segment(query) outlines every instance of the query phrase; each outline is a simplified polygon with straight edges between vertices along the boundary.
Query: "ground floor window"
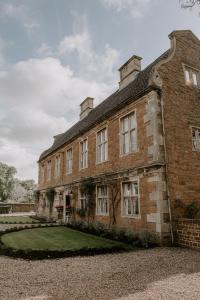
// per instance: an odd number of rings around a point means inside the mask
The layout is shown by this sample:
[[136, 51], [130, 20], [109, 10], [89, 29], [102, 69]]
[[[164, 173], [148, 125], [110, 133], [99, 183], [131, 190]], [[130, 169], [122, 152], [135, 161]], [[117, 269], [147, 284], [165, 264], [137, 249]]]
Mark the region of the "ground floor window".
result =
[[96, 211], [97, 215], [107, 215], [108, 213], [108, 189], [107, 185], [103, 185], [101, 186], [97, 186], [97, 206]]
[[87, 201], [86, 194], [82, 191], [80, 191], [80, 207], [82, 210], [86, 210], [87, 208]]
[[132, 181], [130, 182], [123, 182], [122, 185], [122, 192], [123, 210], [123, 215], [126, 216], [134, 216], [139, 215], [139, 194], [138, 181]]

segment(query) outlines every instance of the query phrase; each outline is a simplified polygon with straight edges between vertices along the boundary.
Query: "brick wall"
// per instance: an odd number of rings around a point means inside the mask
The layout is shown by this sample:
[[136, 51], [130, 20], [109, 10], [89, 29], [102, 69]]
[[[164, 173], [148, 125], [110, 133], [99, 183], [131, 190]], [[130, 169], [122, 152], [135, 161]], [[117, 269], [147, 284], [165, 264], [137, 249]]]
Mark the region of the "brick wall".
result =
[[171, 36], [175, 50], [169, 61], [161, 66], [158, 70], [163, 82], [162, 87], [162, 95], [164, 111], [165, 136], [167, 159], [167, 179], [173, 218], [177, 219], [176, 201], [179, 200], [185, 204], [189, 204], [195, 201], [200, 204], [200, 186], [199, 182], [200, 174], [200, 151], [194, 151], [192, 148], [192, 141], [191, 126], [200, 127], [200, 88], [186, 85], [184, 74], [184, 64], [200, 70], [200, 60], [199, 56], [200, 46], [200, 41], [189, 31], [175, 31]]
[[179, 219], [174, 222], [175, 239], [177, 245], [184, 246], [200, 250], [200, 220], [184, 219]]

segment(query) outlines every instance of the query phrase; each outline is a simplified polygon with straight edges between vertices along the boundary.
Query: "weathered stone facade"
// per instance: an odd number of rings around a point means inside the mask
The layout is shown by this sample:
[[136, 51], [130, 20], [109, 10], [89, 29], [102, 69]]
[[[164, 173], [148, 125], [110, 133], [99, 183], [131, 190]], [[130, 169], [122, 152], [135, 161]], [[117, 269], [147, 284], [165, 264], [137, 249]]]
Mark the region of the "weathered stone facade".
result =
[[[195, 200], [200, 201], [200, 151], [192, 151], [191, 126], [200, 127], [200, 91], [198, 87], [186, 85], [183, 66], [185, 64], [200, 70], [200, 41], [189, 31], [175, 31], [170, 35], [171, 47], [168, 57], [158, 61], [152, 69], [149, 79], [149, 88], [140, 96], [128, 100], [125, 105], [121, 106], [111, 114], [99, 122], [94, 123], [89, 129], [41, 157], [39, 161], [39, 179], [40, 201], [38, 214], [48, 216], [50, 211], [46, 193], [47, 189], [54, 188], [55, 196], [54, 204], [50, 215], [57, 218], [57, 208], [65, 202], [65, 196], [70, 196], [72, 206], [76, 208], [80, 207], [80, 185], [87, 179], [92, 179], [95, 185], [108, 185], [108, 214], [102, 216], [96, 214], [94, 209], [91, 219], [110, 224], [114, 223], [118, 226], [133, 229], [146, 229], [155, 233], [162, 239], [171, 238], [171, 218], [176, 215], [174, 204], [177, 198], [187, 202]], [[122, 155], [120, 151], [121, 144], [120, 129], [120, 119], [134, 111], [136, 117], [137, 149], [131, 153]], [[139, 191], [139, 213], [134, 216], [123, 216], [122, 199], [122, 182], [138, 181]], [[108, 158], [105, 162], [97, 163], [97, 133], [107, 127]], [[80, 143], [87, 137], [88, 149], [88, 167], [80, 170]], [[66, 166], [66, 151], [71, 148], [73, 152], [73, 164], [71, 173], [67, 175]], [[59, 153], [61, 161], [59, 177], [55, 178], [55, 159]], [[50, 180], [47, 180], [47, 162], [51, 160], [51, 173]], [[113, 208], [113, 186], [117, 194], [115, 198], [117, 205]], [[93, 197], [96, 202], [96, 189]], [[73, 217], [78, 217], [75, 212]], [[113, 209], [115, 210], [113, 221]]]

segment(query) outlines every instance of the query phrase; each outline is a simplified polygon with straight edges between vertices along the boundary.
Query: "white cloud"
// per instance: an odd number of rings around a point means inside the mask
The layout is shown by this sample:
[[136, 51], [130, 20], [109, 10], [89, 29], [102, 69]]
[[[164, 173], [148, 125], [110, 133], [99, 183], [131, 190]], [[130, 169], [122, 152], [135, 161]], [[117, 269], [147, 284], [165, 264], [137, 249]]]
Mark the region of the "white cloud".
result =
[[[0, 105], [1, 109], [0, 114], [0, 161], [10, 164], [18, 168], [19, 178], [33, 178], [37, 179], [37, 161], [41, 152], [51, 146], [53, 142], [53, 136], [67, 130], [79, 117], [79, 104], [88, 96], [94, 97], [96, 104], [105, 99], [114, 89], [113, 82], [117, 83], [117, 77], [116, 64], [118, 67], [119, 53], [108, 45], [106, 45], [103, 53], [99, 54], [92, 48], [92, 40], [85, 19], [79, 28], [75, 21], [73, 34], [65, 37], [60, 42], [54, 49], [43, 43], [36, 53], [41, 57], [17, 62], [17, 63], [7, 69], [0, 72]], [[78, 59], [78, 72], [74, 70], [71, 66], [64, 64], [64, 58], [72, 53]], [[7, 14], [14, 15], [12, 8], [8, 8]]]
[[77, 120], [79, 112], [79, 103], [87, 96], [94, 96], [99, 102], [99, 99], [103, 100], [106, 95], [110, 92], [111, 86], [103, 82], [98, 82], [94, 79], [89, 81], [83, 79], [73, 74], [72, 70], [68, 66], [63, 66], [59, 60], [55, 58], [46, 58], [44, 59], [35, 59], [19, 62], [10, 69], [1, 74], [0, 79], [0, 90], [1, 94], [0, 103], [1, 108], [0, 121], [0, 160], [13, 165], [17, 167], [20, 178], [37, 178], [36, 162], [41, 152], [52, 144], [53, 140], [53, 136], [64, 131], [72, 125]]
[[0, 16], [3, 18], [11, 18], [15, 19], [21, 23], [22, 23], [28, 34], [30, 34], [32, 33], [34, 29], [38, 28], [40, 25], [31, 15], [30, 10], [29, 12], [29, 7], [22, 4], [23, 3], [17, 3], [5, 2], [0, 4]]
[[36, 53], [40, 56], [54, 56], [54, 54], [55, 54], [50, 46], [45, 43], [42, 43], [40, 47], [36, 50]]
[[104, 5], [106, 8], [110, 8], [113, 9], [119, 13], [120, 12], [125, 10], [126, 11], [132, 15], [132, 17], [136, 18], [140, 18], [144, 16], [148, 10], [155, 0], [100, 0]]
[[[81, 19], [80, 15], [75, 17], [74, 34], [70, 35], [63, 38], [58, 47], [58, 54], [62, 57], [71, 53], [75, 53], [77, 55], [79, 62], [79, 75], [84, 77], [88, 79], [96, 77], [97, 80], [107, 82], [111, 80], [113, 81], [113, 78], [117, 79], [117, 75], [116, 68], [119, 63], [119, 52], [108, 44], [105, 45], [104, 51], [98, 53], [93, 49], [92, 44], [91, 36], [88, 29], [87, 22], [85, 16]], [[78, 27], [78, 33], [76, 31]]]

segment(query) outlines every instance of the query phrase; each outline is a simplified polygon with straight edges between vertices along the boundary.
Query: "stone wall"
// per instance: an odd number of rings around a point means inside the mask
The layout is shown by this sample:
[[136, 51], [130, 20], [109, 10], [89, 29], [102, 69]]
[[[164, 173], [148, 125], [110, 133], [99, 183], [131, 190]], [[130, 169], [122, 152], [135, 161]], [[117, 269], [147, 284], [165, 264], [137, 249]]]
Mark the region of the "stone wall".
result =
[[23, 212], [21, 213], [35, 211], [35, 204], [33, 203], [13, 203], [9, 205], [11, 206], [11, 212], [14, 213]]
[[200, 220], [184, 219], [179, 219], [174, 222], [175, 241], [177, 245], [182, 246], [188, 247], [200, 250]]

